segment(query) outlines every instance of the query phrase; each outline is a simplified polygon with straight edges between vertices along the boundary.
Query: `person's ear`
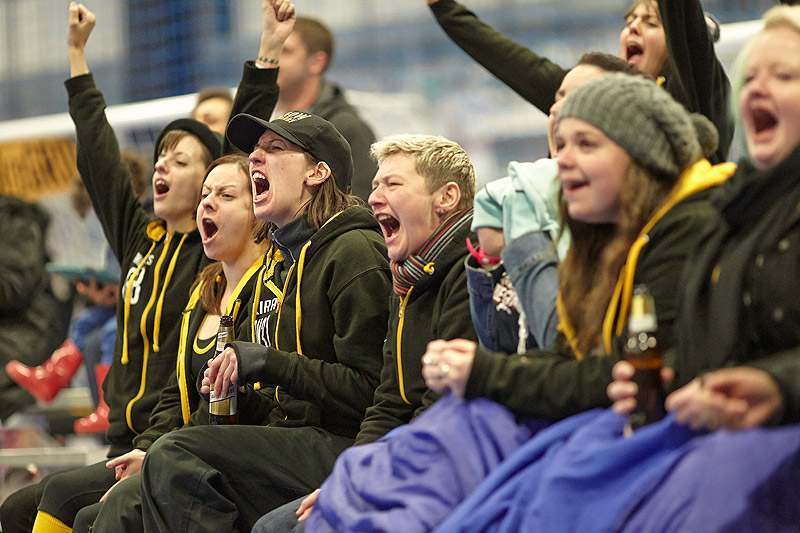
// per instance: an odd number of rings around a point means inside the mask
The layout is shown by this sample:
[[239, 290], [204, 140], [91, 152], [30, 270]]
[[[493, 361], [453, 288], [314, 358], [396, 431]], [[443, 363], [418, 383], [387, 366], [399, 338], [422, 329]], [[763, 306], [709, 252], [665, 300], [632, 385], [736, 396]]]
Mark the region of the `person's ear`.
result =
[[328, 164], [321, 160], [314, 165], [305, 180], [305, 185], [312, 187], [317, 187], [323, 183], [332, 176], [332, 172]]
[[440, 190], [439, 195], [437, 200], [436, 211], [439, 216], [442, 216], [455, 210], [459, 204], [461, 199], [461, 194], [459, 186], [454, 182], [451, 181], [446, 183]]
[[316, 75], [322, 75], [326, 68], [328, 64], [329, 58], [328, 54], [323, 51], [318, 51], [314, 53], [309, 55], [307, 60], [308, 62], [308, 68], [310, 73]]

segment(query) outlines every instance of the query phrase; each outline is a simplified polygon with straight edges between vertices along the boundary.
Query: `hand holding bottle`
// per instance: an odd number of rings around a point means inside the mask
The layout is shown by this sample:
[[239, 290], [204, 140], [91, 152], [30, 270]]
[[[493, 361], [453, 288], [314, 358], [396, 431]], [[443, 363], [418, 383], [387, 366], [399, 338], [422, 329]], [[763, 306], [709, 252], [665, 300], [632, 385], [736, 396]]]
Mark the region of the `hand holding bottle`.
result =
[[231, 383], [238, 384], [238, 361], [235, 353], [232, 348], [225, 348], [220, 354], [209, 360], [201, 384], [201, 393], [206, 394], [210, 394], [213, 388], [214, 395], [221, 395], [222, 391], [226, 390]]
[[[237, 400], [238, 392], [237, 388], [238, 378], [238, 360], [236, 354], [232, 348], [226, 348], [227, 343], [234, 342], [234, 325], [232, 316], [224, 315], [220, 317], [215, 356], [208, 364], [201, 387], [201, 392], [208, 384], [209, 392], [209, 403], [210, 425], [221, 425], [234, 424], [238, 422]], [[213, 381], [213, 390], [210, 386]]]

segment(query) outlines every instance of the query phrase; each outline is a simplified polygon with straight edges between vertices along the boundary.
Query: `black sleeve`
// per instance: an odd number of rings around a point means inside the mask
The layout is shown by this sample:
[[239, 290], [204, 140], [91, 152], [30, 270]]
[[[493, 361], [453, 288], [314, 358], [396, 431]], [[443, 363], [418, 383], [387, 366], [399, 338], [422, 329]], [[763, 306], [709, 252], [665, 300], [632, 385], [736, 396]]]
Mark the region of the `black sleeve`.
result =
[[148, 428], [142, 433], [135, 437], [133, 441], [133, 447], [146, 451], [160, 436], [184, 425], [181, 402], [181, 395], [176, 375], [174, 371], [169, 378], [165, 387], [160, 393], [158, 402], [150, 415]]
[[797, 424], [800, 420], [800, 349], [795, 349], [774, 354], [770, 356], [745, 363], [745, 366], [749, 366], [763, 370], [773, 378], [779, 387], [783, 401], [781, 412], [770, 422], [784, 424]]
[[659, 10], [665, 32], [670, 64], [670, 72], [665, 88], [690, 111], [702, 114], [711, 120], [719, 132], [719, 146], [715, 156], [709, 158], [713, 164], [726, 161], [733, 134], [733, 123], [728, 114], [728, 100], [730, 89], [730, 83], [723, 67], [715, 53], [713, 40], [709, 34], [700, 0], [658, 0]]
[[105, 112], [106, 105], [102, 94], [95, 86], [92, 74], [87, 74], [71, 78], [65, 82], [69, 98], [69, 111], [75, 125], [77, 142], [77, 166], [99, 220], [103, 227], [108, 243], [124, 270], [123, 255], [126, 249], [126, 243], [142, 236], [144, 228], [151, 218], [141, 206], [133, 188], [127, 167], [120, 154], [120, 149], [114, 132], [107, 120]]
[[453, 0], [440, 0], [430, 6], [438, 23], [454, 43], [507, 86], [544, 113], [548, 113], [561, 82], [567, 71], [549, 60], [538, 55], [526, 47], [506, 37], [478, 19], [475, 14]]
[[380, 378], [380, 383], [375, 391], [373, 403], [367, 410], [354, 444], [364, 444], [378, 439], [397, 426], [407, 423], [413, 416], [414, 406], [406, 403], [400, 395], [397, 364], [395, 360], [395, 351], [389, 348], [386, 342], [384, 347], [383, 356], [383, 365]]
[[466, 398], [484, 397], [501, 404], [520, 415], [545, 418], [551, 420], [559, 420], [592, 408], [609, 406], [610, 402], [606, 394], [606, 387], [611, 381], [611, 370], [618, 359], [613, 356], [588, 356], [581, 360], [574, 359], [571, 355], [554, 351], [532, 350], [521, 356], [516, 355], [494, 354], [478, 346], [465, 393]]
[[[278, 69], [260, 69], [256, 67], [254, 61], [248, 61], [244, 64], [242, 77], [238, 86], [231, 113], [230, 118], [240, 113], [246, 113], [263, 119], [269, 120], [277, 102], [279, 91], [277, 83], [277, 77]], [[229, 143], [226, 135], [223, 145], [223, 154], [229, 154], [238, 150]]]

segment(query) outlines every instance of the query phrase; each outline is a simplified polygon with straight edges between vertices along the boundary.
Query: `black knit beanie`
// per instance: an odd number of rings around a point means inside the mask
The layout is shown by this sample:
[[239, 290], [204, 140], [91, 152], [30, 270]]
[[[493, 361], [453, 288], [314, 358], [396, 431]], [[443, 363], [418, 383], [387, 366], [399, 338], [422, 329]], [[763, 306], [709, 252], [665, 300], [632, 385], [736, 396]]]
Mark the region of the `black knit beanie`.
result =
[[161, 131], [155, 143], [154, 152], [154, 165], [157, 161], [159, 156], [159, 147], [163, 138], [169, 131], [176, 130], [183, 130], [193, 135], [208, 149], [212, 157], [213, 161], [222, 155], [222, 146], [223, 140], [221, 135], [212, 131], [202, 123], [193, 119], [187, 118], [183, 118], [172, 121], [165, 127]]

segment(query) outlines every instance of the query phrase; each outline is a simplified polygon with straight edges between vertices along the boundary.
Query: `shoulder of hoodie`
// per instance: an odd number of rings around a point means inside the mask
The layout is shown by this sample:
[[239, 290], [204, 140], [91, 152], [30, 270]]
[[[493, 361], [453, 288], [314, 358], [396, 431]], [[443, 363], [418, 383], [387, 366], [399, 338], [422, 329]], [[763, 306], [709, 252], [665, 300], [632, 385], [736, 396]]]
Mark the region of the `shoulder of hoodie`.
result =
[[467, 288], [466, 283], [466, 273], [465, 260], [469, 252], [466, 245], [467, 235], [473, 243], [477, 243], [477, 234], [471, 231], [468, 225], [456, 234], [434, 264], [435, 271], [433, 276], [434, 284], [437, 279], [440, 287], [449, 286], [453, 286], [458, 290], [462, 289], [466, 292]]
[[319, 116], [334, 124], [338, 128], [349, 128], [360, 127], [371, 130], [361, 116], [359, 112], [353, 104], [348, 100], [346, 90], [335, 84], [324, 80], [320, 95], [322, 96], [311, 107], [310, 112]]
[[321, 87], [316, 100], [310, 109], [310, 112], [328, 120], [335, 114], [342, 111], [355, 112], [355, 109], [346, 98], [345, 91], [338, 85], [323, 79]]
[[315, 252], [322, 248], [335, 243], [330, 253], [339, 254], [356, 252], [360, 249], [371, 248], [377, 248], [385, 259], [386, 255], [386, 248], [384, 239], [377, 222], [374, 218], [371, 210], [364, 206], [358, 205], [347, 208], [334, 217], [312, 236], [310, 252]]
[[[649, 233], [649, 241], [655, 243], [660, 242], [668, 248], [678, 247], [674, 249], [691, 249], [711, 227], [715, 226], [720, 215], [710, 201], [719, 186], [713, 186], [690, 195], [679, 202], [668, 211], [653, 227]], [[643, 254], [664, 248], [656, 244], [655, 246], [646, 246], [642, 253]]]

